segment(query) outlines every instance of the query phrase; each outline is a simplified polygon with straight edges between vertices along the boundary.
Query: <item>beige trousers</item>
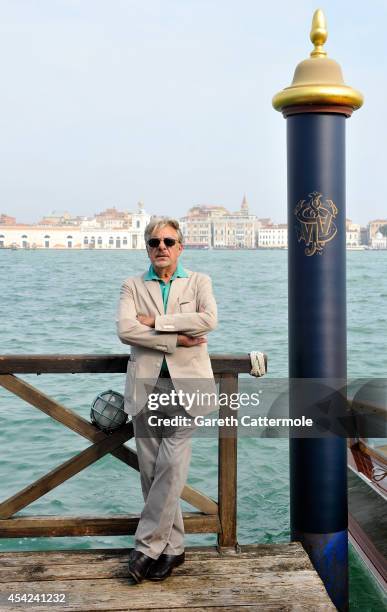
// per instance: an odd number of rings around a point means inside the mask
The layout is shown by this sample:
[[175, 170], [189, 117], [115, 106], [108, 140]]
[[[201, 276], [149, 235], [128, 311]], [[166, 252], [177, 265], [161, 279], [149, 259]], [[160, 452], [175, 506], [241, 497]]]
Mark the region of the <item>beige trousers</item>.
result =
[[[191, 438], [196, 426], [193, 419], [181, 406], [169, 403], [166, 407], [159, 405], [157, 410], [145, 409], [133, 418], [134, 431], [140, 471], [142, 491], [145, 503], [135, 535], [135, 549], [156, 560], [161, 554], [178, 555], [184, 551], [184, 526], [180, 503], [180, 495], [186, 482], [191, 455]], [[172, 381], [167, 378], [159, 378], [153, 393], [167, 393], [173, 388]], [[178, 425], [165, 425], [165, 420], [174, 417], [184, 418], [186, 424]], [[157, 424], [150, 423], [148, 418], [157, 419]]]

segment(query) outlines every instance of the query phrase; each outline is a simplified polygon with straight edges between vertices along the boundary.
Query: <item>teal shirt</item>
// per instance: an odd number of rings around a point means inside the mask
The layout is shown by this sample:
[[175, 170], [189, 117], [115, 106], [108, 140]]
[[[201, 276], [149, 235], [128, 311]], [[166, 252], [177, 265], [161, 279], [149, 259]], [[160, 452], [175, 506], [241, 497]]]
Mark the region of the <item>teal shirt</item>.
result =
[[[164, 309], [164, 313], [166, 313], [168, 300], [172, 281], [177, 278], [188, 278], [188, 274], [180, 263], [179, 261], [177, 267], [167, 284], [158, 277], [152, 265], [150, 265], [149, 269], [144, 278], [145, 281], [151, 281], [155, 280], [159, 281], [163, 302]], [[161, 370], [165, 372], [168, 371], [166, 360], [164, 355], [164, 357]]]

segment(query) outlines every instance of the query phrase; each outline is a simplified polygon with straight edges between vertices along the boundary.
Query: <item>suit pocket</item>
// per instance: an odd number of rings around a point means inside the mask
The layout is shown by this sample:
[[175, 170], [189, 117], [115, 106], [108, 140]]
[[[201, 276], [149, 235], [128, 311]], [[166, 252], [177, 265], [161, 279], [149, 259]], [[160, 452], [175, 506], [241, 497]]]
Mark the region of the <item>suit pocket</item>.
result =
[[191, 293], [181, 296], [178, 301], [179, 301], [179, 308], [181, 313], [185, 313], [196, 312], [196, 300], [195, 296], [191, 291]]

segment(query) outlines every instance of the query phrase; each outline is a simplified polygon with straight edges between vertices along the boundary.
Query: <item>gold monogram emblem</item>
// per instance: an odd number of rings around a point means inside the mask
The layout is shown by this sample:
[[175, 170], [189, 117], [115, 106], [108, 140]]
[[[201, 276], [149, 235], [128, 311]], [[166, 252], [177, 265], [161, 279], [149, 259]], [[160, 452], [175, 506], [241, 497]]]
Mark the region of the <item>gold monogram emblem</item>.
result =
[[332, 200], [326, 199], [324, 205], [321, 200], [322, 194], [316, 191], [309, 194], [309, 200], [300, 200], [294, 210], [294, 213], [298, 221], [297, 232], [299, 243], [302, 239], [306, 244], [305, 253], [308, 257], [317, 253], [321, 255], [325, 244], [329, 241], [333, 239], [337, 232], [337, 228], [333, 220], [337, 216], [338, 210]]

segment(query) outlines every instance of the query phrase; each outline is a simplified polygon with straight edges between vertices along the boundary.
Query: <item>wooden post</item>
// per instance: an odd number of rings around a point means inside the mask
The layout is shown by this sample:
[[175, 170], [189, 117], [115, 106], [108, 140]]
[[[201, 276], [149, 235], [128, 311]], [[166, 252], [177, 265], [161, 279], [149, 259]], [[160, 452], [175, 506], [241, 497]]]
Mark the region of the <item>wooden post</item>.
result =
[[[219, 426], [218, 467], [218, 500], [219, 508], [220, 532], [218, 535], [218, 548], [233, 547], [237, 547], [237, 425], [227, 425]], [[222, 374], [220, 381], [220, 394], [225, 394], [230, 395], [238, 392], [238, 375], [232, 373]], [[236, 417], [236, 412], [227, 406], [222, 406], [220, 409], [219, 418]]]

